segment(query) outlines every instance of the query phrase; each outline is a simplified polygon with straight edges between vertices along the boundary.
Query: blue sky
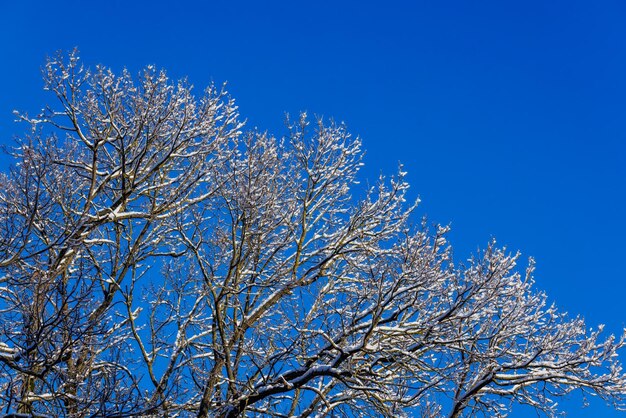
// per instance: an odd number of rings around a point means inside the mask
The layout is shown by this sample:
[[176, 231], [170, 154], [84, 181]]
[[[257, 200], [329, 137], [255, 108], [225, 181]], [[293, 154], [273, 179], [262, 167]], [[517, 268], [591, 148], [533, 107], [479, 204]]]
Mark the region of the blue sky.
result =
[[[148, 63], [166, 68], [172, 77], [187, 76], [197, 88], [226, 81], [249, 125], [281, 134], [285, 111], [295, 115], [301, 110], [346, 122], [352, 132], [362, 137], [367, 152], [365, 176], [373, 181], [380, 173], [394, 174], [399, 161], [405, 165], [414, 196], [424, 201], [418, 213], [440, 223], [451, 223], [456, 259], [463, 259], [492, 238], [537, 260], [536, 282], [563, 310], [586, 317], [590, 326], [603, 322], [612, 333], [626, 325], [626, 272], [626, 2], [615, 1], [436, 2], [355, 2], [128, 1], [86, 2], [76, 1], [0, 1], [0, 143], [7, 143], [27, 127], [13, 123], [13, 108], [34, 113], [53, 98], [43, 93], [39, 70], [47, 54], [78, 47], [85, 62], [138, 71]], [[590, 410], [578, 411], [578, 402], [566, 402], [570, 417], [624, 417], [595, 403]]]

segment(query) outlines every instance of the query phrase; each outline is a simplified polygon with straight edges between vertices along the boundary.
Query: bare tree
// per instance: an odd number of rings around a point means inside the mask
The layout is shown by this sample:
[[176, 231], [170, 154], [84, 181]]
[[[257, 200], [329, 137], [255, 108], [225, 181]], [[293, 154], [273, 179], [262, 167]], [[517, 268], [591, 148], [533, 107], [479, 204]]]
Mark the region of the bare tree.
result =
[[261, 132], [242, 133], [235, 104], [223, 91], [210, 86], [198, 100], [184, 81], [172, 84], [164, 73], [148, 67], [136, 82], [126, 71], [119, 76], [100, 66], [91, 72], [82, 68], [75, 53], [48, 61], [44, 71], [45, 86], [59, 101], [36, 117], [20, 116], [32, 125], [32, 131], [13, 151], [15, 166], [0, 178], [0, 396], [3, 414], [25, 416], [185, 416], [210, 417], [265, 416], [288, 417], [354, 416], [506, 416], [513, 404], [527, 404], [551, 416], [557, 414], [556, 399], [575, 390], [595, 394], [621, 409], [626, 391], [626, 378], [616, 357], [625, 339], [601, 338], [601, 329], [588, 331], [582, 319], [563, 316], [534, 288], [532, 260], [523, 274], [515, 267], [519, 257], [493, 243], [462, 266], [454, 264], [444, 228], [413, 223], [415, 204], [406, 204], [408, 187], [402, 171], [370, 188], [360, 186], [361, 144], [340, 125], [309, 121], [305, 115], [288, 123], [288, 135], [280, 140]]

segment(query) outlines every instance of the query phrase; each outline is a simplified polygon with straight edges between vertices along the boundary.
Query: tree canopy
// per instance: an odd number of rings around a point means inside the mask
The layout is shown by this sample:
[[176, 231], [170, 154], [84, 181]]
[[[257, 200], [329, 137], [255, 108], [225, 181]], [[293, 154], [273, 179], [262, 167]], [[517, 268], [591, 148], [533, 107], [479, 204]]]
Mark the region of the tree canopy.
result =
[[302, 116], [287, 122], [287, 135], [279, 138], [256, 130], [245, 131], [234, 102], [221, 87], [210, 86], [197, 98], [186, 81], [171, 82], [164, 72], [148, 66], [137, 79], [124, 70], [119, 76], [103, 66], [85, 70], [75, 53], [49, 59], [43, 71], [45, 86], [57, 100], [35, 117], [20, 115], [33, 129], [10, 151], [15, 165], [0, 177], [0, 398], [4, 415], [73, 417], [186, 416], [364, 417], [369, 416], [506, 416], [515, 404], [526, 404], [551, 416], [557, 413], [557, 399], [575, 390], [598, 396], [621, 409], [626, 391], [626, 377], [616, 356], [625, 339], [602, 335], [602, 327], [589, 330], [582, 319], [561, 314], [534, 285], [532, 259], [524, 270], [517, 267], [519, 255], [491, 243], [465, 262], [454, 261], [444, 226], [433, 226], [415, 216], [403, 170], [370, 186], [359, 177], [363, 154], [360, 140], [351, 136], [343, 125]]

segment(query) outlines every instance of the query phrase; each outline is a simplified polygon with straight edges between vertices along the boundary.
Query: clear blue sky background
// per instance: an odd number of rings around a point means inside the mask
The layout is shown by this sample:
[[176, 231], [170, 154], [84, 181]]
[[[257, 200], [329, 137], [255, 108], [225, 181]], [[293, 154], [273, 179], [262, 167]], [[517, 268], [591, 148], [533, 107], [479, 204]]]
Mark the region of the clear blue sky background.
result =
[[[452, 224], [457, 259], [464, 258], [495, 235], [499, 242], [538, 260], [537, 287], [546, 291], [563, 310], [586, 317], [590, 325], [605, 323], [612, 333], [625, 326], [626, 256], [626, 3], [622, 1], [472, 1], [340, 2], [248, 1], [4, 1], [0, 2], [0, 144], [25, 131], [26, 126], [13, 123], [12, 109], [34, 112], [53, 99], [42, 92], [39, 69], [47, 55], [78, 46], [87, 65], [102, 63], [117, 69], [126, 67], [135, 73], [149, 63], [166, 68], [173, 77], [187, 76], [200, 89], [210, 81], [227, 82], [249, 124], [281, 134], [284, 112], [295, 114], [302, 110], [347, 122], [352, 132], [361, 136], [367, 151], [365, 176], [373, 180], [380, 172], [394, 174], [399, 161], [406, 165], [414, 196], [424, 200], [420, 212], [434, 221]], [[582, 412], [577, 401], [564, 402], [572, 417], [623, 417], [597, 403]]]

